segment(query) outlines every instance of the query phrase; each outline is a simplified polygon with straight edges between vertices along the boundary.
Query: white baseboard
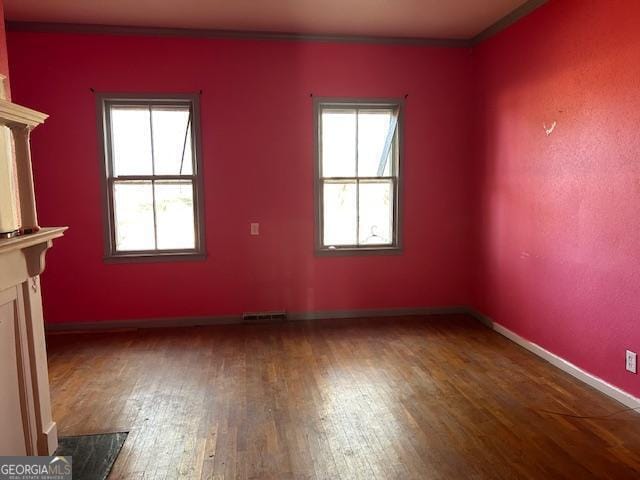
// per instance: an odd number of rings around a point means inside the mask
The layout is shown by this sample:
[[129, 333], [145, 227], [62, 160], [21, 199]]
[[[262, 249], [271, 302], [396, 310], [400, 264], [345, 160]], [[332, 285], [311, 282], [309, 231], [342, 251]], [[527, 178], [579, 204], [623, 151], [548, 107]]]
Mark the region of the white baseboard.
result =
[[49, 426], [40, 434], [39, 443], [39, 455], [44, 455], [44, 451], [48, 452], [47, 455], [53, 455], [58, 447], [58, 435], [57, 426], [56, 422], [52, 421]]
[[610, 384], [604, 380], [589, 373], [561, 357], [526, 339], [498, 323], [494, 322], [488, 317], [472, 309], [468, 309], [468, 313], [498, 333], [562, 370], [601, 392], [630, 408], [640, 408], [640, 399]]

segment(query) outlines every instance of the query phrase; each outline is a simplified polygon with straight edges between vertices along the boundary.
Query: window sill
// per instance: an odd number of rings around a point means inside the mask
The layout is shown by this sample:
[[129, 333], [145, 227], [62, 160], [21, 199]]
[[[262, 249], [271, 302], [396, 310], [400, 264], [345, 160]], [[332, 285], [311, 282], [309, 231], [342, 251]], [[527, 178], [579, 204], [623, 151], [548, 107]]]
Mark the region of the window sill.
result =
[[178, 262], [201, 261], [206, 260], [207, 256], [204, 252], [189, 252], [179, 253], [175, 252], [159, 253], [155, 252], [151, 253], [137, 253], [125, 253], [105, 256], [103, 260], [106, 263], [149, 263], [172, 262]]
[[317, 256], [352, 256], [385, 255], [400, 255], [403, 251], [401, 247], [397, 246], [383, 246], [379, 247], [362, 247], [330, 248], [316, 248], [315, 252]]

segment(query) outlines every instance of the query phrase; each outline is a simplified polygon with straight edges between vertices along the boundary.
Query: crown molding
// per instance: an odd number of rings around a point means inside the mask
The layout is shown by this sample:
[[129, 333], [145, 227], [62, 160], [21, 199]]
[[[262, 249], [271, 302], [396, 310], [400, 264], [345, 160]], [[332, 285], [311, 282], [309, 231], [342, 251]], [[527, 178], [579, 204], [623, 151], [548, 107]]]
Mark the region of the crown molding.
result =
[[550, 0], [529, 0], [520, 6], [488, 27], [470, 40], [471, 46], [475, 46], [494, 36], [534, 11], [549, 1]]
[[219, 39], [268, 40], [355, 43], [414, 45], [456, 48], [467, 48], [471, 46], [470, 40], [463, 39], [401, 37], [309, 34], [289, 32], [242, 31], [210, 29], [175, 28], [86, 24], [34, 22], [24, 22], [8, 21], [7, 26], [7, 31], [70, 33], [130, 36], [153, 36]]
[[470, 48], [495, 35], [549, 1], [547, 0], [529, 0], [505, 16], [471, 39], [449, 38], [401, 37], [343, 35], [311, 34], [289, 32], [243, 31], [213, 29], [175, 28], [90, 24], [7, 21], [7, 31], [32, 32], [43, 32], [135, 36], [153, 36], [222, 39], [268, 40], [323, 42], [410, 45], [452, 48]]

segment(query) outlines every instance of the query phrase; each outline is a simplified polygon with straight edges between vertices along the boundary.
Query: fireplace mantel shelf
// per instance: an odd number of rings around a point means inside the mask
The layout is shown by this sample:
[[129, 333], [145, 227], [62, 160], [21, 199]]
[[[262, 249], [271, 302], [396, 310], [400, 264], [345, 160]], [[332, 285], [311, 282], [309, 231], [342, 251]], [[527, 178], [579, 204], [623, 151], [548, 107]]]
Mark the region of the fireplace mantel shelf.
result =
[[0, 270], [3, 274], [0, 278], [0, 291], [12, 285], [19, 284], [27, 279], [41, 274], [45, 266], [45, 253], [51, 246], [53, 240], [63, 235], [67, 227], [45, 227], [34, 233], [7, 239], [0, 239]]
[[32, 128], [44, 122], [48, 115], [11, 102], [0, 98], [0, 122], [20, 126]]
[[7, 239], [0, 239], [0, 255], [8, 252], [14, 250], [27, 248], [31, 246], [63, 236], [64, 232], [69, 227], [42, 227], [39, 231], [30, 234], [18, 236]]

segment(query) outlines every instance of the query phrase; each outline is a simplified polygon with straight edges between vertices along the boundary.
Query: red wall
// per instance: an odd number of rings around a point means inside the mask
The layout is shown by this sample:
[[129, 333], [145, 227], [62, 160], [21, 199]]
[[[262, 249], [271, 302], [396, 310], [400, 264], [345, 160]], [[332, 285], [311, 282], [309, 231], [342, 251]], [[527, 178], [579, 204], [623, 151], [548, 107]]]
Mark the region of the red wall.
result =
[[[72, 322], [194, 315], [223, 315], [258, 310], [309, 311], [472, 304], [513, 331], [635, 395], [640, 395], [638, 377], [624, 372], [624, 349], [640, 350], [637, 314], [640, 310], [640, 39], [638, 2], [554, 0], [474, 50], [472, 58], [467, 50], [382, 45], [101, 36], [9, 32], [14, 99], [52, 115], [33, 135], [34, 164], [41, 223], [72, 227], [50, 254], [45, 278], [45, 314], [48, 322]], [[201, 262], [114, 265], [102, 263], [102, 222], [95, 106], [90, 90], [154, 92], [202, 90], [208, 260]], [[404, 221], [405, 252], [397, 256], [318, 258], [313, 255], [313, 231], [311, 94], [329, 96], [409, 96], [406, 107]], [[261, 237], [249, 237], [248, 222], [261, 222]], [[542, 127], [558, 124], [549, 136]]]
[[[640, 395], [639, 377], [625, 372], [625, 349], [640, 351], [640, 28], [640, 2], [564, 0], [553, 1], [475, 50], [478, 104], [477, 128], [478, 178], [482, 201], [478, 227], [481, 265], [477, 279], [476, 305], [499, 323], [594, 374], [635, 395]], [[547, 137], [543, 125], [558, 122], [554, 131]]]
[[[201, 315], [223, 315], [262, 310], [313, 311], [468, 304], [471, 296], [467, 272], [471, 253], [471, 178], [467, 173], [471, 164], [471, 59], [469, 50], [387, 45], [136, 37], [8, 32], [15, 100], [52, 116], [33, 133], [33, 160], [41, 225], [70, 225], [69, 233], [51, 250], [43, 279], [45, 317], [48, 322], [73, 322]], [[103, 264], [103, 232], [95, 100], [90, 88], [100, 91], [153, 92], [202, 91], [202, 110], [207, 260], [199, 262], [127, 264]], [[404, 252], [400, 255], [328, 258], [313, 256], [313, 179], [312, 94], [321, 96], [400, 97], [408, 93], [405, 114]], [[260, 237], [249, 236], [249, 222], [261, 222]]]
[[7, 98], [10, 98], [9, 72], [8, 57], [8, 52], [5, 28], [4, 19], [4, 1], [0, 0], [0, 73], [8, 78], [7, 79], [5, 86], [7, 90]]

